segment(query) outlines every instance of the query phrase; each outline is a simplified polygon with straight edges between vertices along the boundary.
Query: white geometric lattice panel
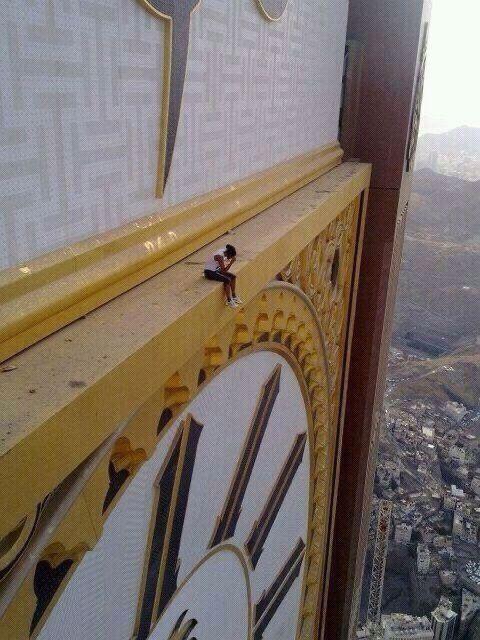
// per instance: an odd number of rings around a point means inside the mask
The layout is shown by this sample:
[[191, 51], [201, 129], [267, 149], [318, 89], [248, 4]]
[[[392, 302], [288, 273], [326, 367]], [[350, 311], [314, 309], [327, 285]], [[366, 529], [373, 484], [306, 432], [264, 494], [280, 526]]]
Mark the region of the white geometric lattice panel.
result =
[[207, 191], [336, 139], [348, 0], [290, 0], [280, 22], [268, 22], [261, 14], [255, 0], [204, 0], [192, 17], [191, 42], [182, 112], [169, 184], [162, 201], [154, 199], [158, 152], [164, 33], [162, 21], [147, 13], [137, 0], [12, 0], [0, 2], [0, 268], [11, 265]]

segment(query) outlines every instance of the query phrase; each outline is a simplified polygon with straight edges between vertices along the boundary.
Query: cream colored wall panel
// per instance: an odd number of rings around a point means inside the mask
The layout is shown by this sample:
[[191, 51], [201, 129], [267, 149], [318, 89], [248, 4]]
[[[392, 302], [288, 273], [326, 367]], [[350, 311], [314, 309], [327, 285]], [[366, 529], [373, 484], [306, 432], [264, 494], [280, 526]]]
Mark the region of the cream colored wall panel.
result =
[[347, 0], [291, 0], [280, 22], [268, 22], [261, 14], [255, 0], [204, 0], [192, 17], [191, 42], [183, 106], [169, 183], [162, 201], [154, 198], [157, 164], [163, 64], [163, 25], [134, 0], [35, 0], [27, 4], [16, 0], [0, 4], [0, 268], [21, 262], [49, 250], [121, 224], [146, 213], [164, 208], [336, 139], [347, 8]]

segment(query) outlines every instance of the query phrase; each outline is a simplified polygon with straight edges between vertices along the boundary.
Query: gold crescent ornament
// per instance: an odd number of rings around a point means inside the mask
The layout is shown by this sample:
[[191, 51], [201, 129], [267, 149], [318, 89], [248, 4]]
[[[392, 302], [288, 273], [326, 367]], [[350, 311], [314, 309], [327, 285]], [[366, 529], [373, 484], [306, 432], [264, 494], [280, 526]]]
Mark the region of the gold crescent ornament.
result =
[[289, 0], [257, 0], [257, 2], [261, 11], [266, 18], [273, 21], [280, 20], [286, 9]]

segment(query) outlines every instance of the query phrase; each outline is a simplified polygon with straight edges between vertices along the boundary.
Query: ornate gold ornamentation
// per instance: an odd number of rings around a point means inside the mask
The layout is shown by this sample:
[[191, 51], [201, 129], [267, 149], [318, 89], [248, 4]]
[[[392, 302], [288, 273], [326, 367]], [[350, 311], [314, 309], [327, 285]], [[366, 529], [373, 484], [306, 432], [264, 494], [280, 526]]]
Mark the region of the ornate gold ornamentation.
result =
[[303, 290], [313, 303], [325, 334], [332, 385], [332, 394], [335, 398], [338, 394], [341, 369], [341, 361], [340, 354], [350, 296], [352, 273], [359, 215], [359, 201], [355, 200], [281, 272], [280, 279], [294, 284]]
[[165, 45], [165, 64], [163, 78], [163, 93], [159, 155], [156, 194], [158, 198], [162, 197], [167, 182], [173, 156], [178, 125], [181, 109], [187, 65], [189, 47], [191, 14], [199, 5], [202, 0], [138, 0], [152, 15], [166, 22]]
[[[213, 348], [216, 355], [226, 353], [218, 345], [227, 342], [229, 359], [223, 366], [228, 365], [229, 360], [253, 349], [279, 350], [290, 357], [300, 372], [306, 389], [306, 400], [312, 412], [311, 448], [310, 511], [310, 538], [307, 543], [303, 591], [303, 605], [298, 638], [311, 640], [316, 625], [320, 594], [324, 586], [323, 577], [330, 491], [329, 481], [335, 450], [335, 437], [336, 429], [331, 420], [330, 389], [328, 368], [324, 346], [324, 338], [313, 306], [297, 287], [282, 283], [273, 283], [251, 302], [243, 312], [239, 313], [229, 327], [213, 338], [205, 349], [205, 357], [209, 357]], [[206, 384], [219, 372], [216, 366], [207, 377]]]
[[146, 459], [146, 453], [143, 448], [133, 449], [129, 438], [121, 437], [115, 443], [112, 452], [108, 467], [109, 485], [105, 498], [102, 513], [106, 512], [113, 500], [129, 477], [131, 477]]
[[284, 13], [288, 4], [288, 0], [257, 0], [258, 5], [262, 14], [268, 19], [272, 21], [276, 21], [280, 20]]
[[24, 517], [12, 531], [0, 540], [0, 583], [13, 570], [22, 557], [27, 547], [29, 542], [35, 531], [45, 504], [48, 500], [48, 498], [41, 504], [37, 505], [35, 512]]
[[83, 556], [88, 550], [88, 545], [84, 544], [76, 545], [72, 550], [67, 550], [62, 543], [57, 542], [52, 544], [46, 548], [36, 567], [33, 581], [35, 594], [37, 602], [30, 627], [30, 634], [33, 634], [41, 620], [48, 611], [53, 600], [62, 583], [67, 581], [67, 577], [69, 573], [73, 573], [74, 567], [79, 563]]
[[[82, 492], [61, 523], [62, 531], [75, 531], [76, 540], [91, 540], [93, 523], [100, 523], [94, 533], [97, 540], [101, 535], [102, 511], [109, 481], [106, 471], [113, 460], [115, 470], [127, 469], [128, 473], [119, 492], [112, 499], [108, 511], [114, 506], [144, 460], [151, 456], [157, 443], [167, 432], [198, 391], [235, 358], [257, 349], [277, 351], [289, 360], [302, 384], [305, 400], [311, 416], [309, 434], [311, 462], [309, 521], [310, 532], [306, 542], [302, 610], [297, 636], [299, 640], [311, 640], [318, 634], [320, 607], [325, 585], [328, 529], [337, 437], [341, 379], [358, 222], [359, 203], [358, 199], [348, 207], [284, 269], [279, 277], [285, 281], [272, 283], [259, 293], [216, 334], [210, 337], [186, 363], [178, 363], [177, 372], [141, 407], [118, 435], [116, 441], [97, 467], [102, 473], [95, 472], [87, 478]], [[20, 616], [33, 616], [34, 563], [17, 596], [22, 599], [21, 607], [14, 597], [6, 611], [8, 621], [0, 619], [0, 636], [6, 623], [6, 639]], [[45, 537], [44, 550], [59, 540], [56, 530]], [[68, 571], [55, 594], [55, 602], [72, 574]], [[129, 440], [134, 432], [134, 443], [143, 448], [133, 450]], [[41, 628], [45, 615], [41, 615], [36, 632]]]
[[276, 165], [271, 168], [159, 212], [139, 219], [111, 231], [105, 232], [32, 260], [22, 266], [0, 271], [0, 363], [68, 324], [180, 261], [190, 254], [321, 176], [340, 164], [343, 153], [338, 143], [334, 142]]

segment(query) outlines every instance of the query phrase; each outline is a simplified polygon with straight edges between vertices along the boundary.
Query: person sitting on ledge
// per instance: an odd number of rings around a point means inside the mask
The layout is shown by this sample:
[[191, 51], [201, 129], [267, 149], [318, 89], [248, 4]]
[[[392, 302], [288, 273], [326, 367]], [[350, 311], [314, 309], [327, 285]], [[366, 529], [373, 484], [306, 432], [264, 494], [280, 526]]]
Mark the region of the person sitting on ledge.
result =
[[226, 296], [226, 303], [228, 307], [235, 308], [242, 305], [242, 301], [236, 294], [236, 275], [228, 271], [236, 259], [236, 250], [233, 245], [227, 244], [226, 246], [216, 251], [215, 253], [205, 264], [204, 274], [207, 279], [221, 282], [223, 283]]

